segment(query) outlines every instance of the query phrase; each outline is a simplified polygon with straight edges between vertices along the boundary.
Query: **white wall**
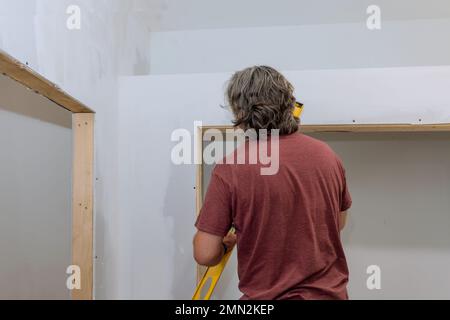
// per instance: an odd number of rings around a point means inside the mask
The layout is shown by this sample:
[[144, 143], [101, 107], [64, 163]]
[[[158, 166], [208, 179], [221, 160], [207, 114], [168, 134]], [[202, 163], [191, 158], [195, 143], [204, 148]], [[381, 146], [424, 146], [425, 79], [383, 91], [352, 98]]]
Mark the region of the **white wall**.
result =
[[[215, 120], [226, 119], [226, 113], [221, 109], [218, 115], [215, 108], [208, 109], [204, 107], [207, 103], [194, 103], [184, 100], [188, 93], [201, 89], [189, 78], [159, 77], [148, 76], [121, 78], [119, 102], [120, 109], [119, 144], [121, 212], [126, 213], [120, 221], [122, 236], [119, 250], [124, 254], [119, 279], [123, 297], [134, 299], [186, 299], [192, 295], [195, 282], [195, 265], [192, 259], [192, 244], [194, 213], [195, 186], [194, 181], [195, 171], [193, 166], [173, 166], [170, 159], [172, 144], [170, 138], [173, 130], [179, 128], [189, 128], [194, 132], [193, 119]], [[214, 89], [218, 95], [221, 89], [221, 76]]]
[[[118, 249], [120, 242], [118, 179], [118, 164], [117, 91], [117, 78], [119, 74], [129, 75], [149, 73], [148, 48], [150, 38], [146, 18], [157, 18], [151, 13], [143, 15], [138, 10], [153, 8], [141, 0], [126, 1], [118, 0], [99, 1], [83, 0], [0, 0], [0, 48], [4, 50], [54, 82], [97, 112], [96, 119], [96, 219], [95, 248], [97, 258], [95, 267], [96, 297], [101, 298], [116, 298], [120, 296], [117, 282], [119, 263], [122, 259]], [[81, 9], [81, 30], [70, 31], [66, 27], [66, 10], [69, 5], [79, 5]]]
[[0, 299], [67, 299], [71, 296], [65, 284], [66, 278], [65, 270], [71, 263], [71, 196], [72, 148], [71, 113], [29, 90], [12, 80], [2, 75], [0, 79], [0, 238]]
[[351, 23], [290, 26], [269, 26], [254, 28], [240, 28], [193, 30], [180, 30], [168, 32], [152, 32], [150, 51], [152, 73], [161, 74], [228, 72], [259, 64], [267, 64], [282, 70], [361, 68], [444, 65], [450, 64], [450, 44], [446, 39], [450, 31], [450, 19], [435, 20], [393, 21], [384, 21], [380, 31], [368, 31], [365, 22], [366, 16], [361, 14], [359, 22]]
[[[450, 134], [446, 133], [426, 134], [323, 134], [315, 136], [328, 142], [341, 156], [347, 168], [347, 173], [354, 200], [348, 227], [343, 236], [352, 276], [349, 289], [353, 298], [378, 299], [450, 299], [450, 279], [448, 272], [450, 265], [450, 217], [449, 213], [450, 201], [448, 196], [450, 188], [450, 155], [449, 151]], [[382, 273], [382, 290], [367, 291], [366, 282], [367, 276], [365, 268], [370, 265], [379, 265]]]

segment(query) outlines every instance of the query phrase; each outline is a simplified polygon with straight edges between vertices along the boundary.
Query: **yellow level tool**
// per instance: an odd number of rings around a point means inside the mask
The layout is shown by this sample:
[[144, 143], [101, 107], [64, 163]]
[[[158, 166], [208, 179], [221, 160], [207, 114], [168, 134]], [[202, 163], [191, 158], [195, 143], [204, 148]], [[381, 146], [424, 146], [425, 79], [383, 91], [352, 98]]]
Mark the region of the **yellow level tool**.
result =
[[[199, 283], [193, 296], [192, 300], [210, 300], [210, 299], [221, 276], [231, 255], [232, 255], [234, 248], [230, 250], [224, 255], [220, 263], [216, 266], [207, 268], [207, 269], [203, 277]], [[303, 111], [304, 105], [296, 101], [295, 106], [293, 113], [295, 118], [299, 119]], [[233, 230], [229, 232], [235, 232]]]
[[219, 264], [213, 267], [209, 267], [206, 271], [202, 279], [198, 285], [193, 297], [192, 300], [210, 300], [216, 286], [222, 274], [229, 259], [233, 252], [234, 247], [226, 253]]

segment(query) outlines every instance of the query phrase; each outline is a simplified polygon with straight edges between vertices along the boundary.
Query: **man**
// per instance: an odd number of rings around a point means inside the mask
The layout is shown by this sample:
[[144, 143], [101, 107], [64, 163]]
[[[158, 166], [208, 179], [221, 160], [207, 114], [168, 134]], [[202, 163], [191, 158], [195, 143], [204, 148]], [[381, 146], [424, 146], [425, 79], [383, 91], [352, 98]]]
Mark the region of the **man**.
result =
[[[244, 130], [279, 129], [279, 169], [275, 175], [262, 175], [260, 170], [261, 164], [218, 164], [214, 169], [203, 207], [196, 223], [198, 231], [194, 239], [194, 257], [199, 264], [209, 266], [218, 264], [226, 251], [231, 249], [237, 241], [239, 288], [244, 295], [242, 299], [268, 300], [275, 299], [347, 299], [348, 269], [339, 233], [345, 226], [347, 211], [351, 205], [351, 198], [347, 187], [344, 168], [339, 158], [326, 144], [298, 132], [299, 121], [292, 116], [295, 103], [292, 85], [278, 72], [272, 68], [264, 66], [256, 66], [236, 73], [230, 80], [227, 91], [227, 97], [235, 118], [235, 126]], [[233, 225], [237, 236], [227, 234]]]

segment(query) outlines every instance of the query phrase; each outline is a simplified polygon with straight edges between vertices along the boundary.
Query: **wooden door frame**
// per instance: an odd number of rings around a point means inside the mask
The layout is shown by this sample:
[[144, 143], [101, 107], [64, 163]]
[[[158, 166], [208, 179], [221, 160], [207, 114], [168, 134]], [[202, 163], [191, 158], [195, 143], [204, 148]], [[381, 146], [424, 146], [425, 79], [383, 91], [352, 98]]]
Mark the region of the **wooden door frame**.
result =
[[[419, 132], [450, 132], [450, 123], [444, 123], [440, 124], [342, 124], [320, 125], [300, 125], [300, 131], [304, 133], [344, 133], [348, 132], [361, 133], [387, 133], [404, 132], [408, 133]], [[209, 129], [218, 130], [224, 134], [229, 130], [233, 130], [235, 128], [230, 125], [206, 125], [197, 127], [196, 138], [196, 151], [197, 159], [199, 159], [196, 169], [196, 215], [199, 215], [203, 202], [203, 192], [204, 188], [203, 181], [203, 172], [204, 170], [203, 159], [204, 142], [209, 140], [205, 139], [205, 134]], [[197, 265], [197, 284], [199, 284], [206, 270], [203, 266]]]
[[54, 102], [57, 106], [72, 112], [73, 157], [72, 172], [72, 264], [79, 267], [81, 272], [81, 289], [72, 291], [72, 300], [93, 300], [93, 220], [94, 202], [93, 191], [94, 185], [93, 181], [94, 167], [94, 118], [95, 112], [62, 90], [56, 85], [0, 49], [0, 73], [12, 79], [36, 93]]

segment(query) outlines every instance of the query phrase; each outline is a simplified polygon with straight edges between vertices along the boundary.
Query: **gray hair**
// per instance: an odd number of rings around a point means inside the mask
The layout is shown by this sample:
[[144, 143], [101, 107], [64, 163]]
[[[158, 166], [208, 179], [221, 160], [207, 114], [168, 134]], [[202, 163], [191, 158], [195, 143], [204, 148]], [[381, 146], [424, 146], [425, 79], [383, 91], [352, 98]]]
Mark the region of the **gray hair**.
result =
[[253, 129], [257, 130], [264, 129], [270, 130], [275, 129], [279, 129], [281, 135], [287, 135], [298, 131], [300, 121], [293, 116], [293, 112], [296, 100], [293, 94], [294, 89], [292, 85], [283, 75], [273, 68], [266, 66], [254, 66], [235, 73], [230, 80], [226, 92], [227, 98], [235, 117], [234, 125], [245, 130], [249, 129]]

